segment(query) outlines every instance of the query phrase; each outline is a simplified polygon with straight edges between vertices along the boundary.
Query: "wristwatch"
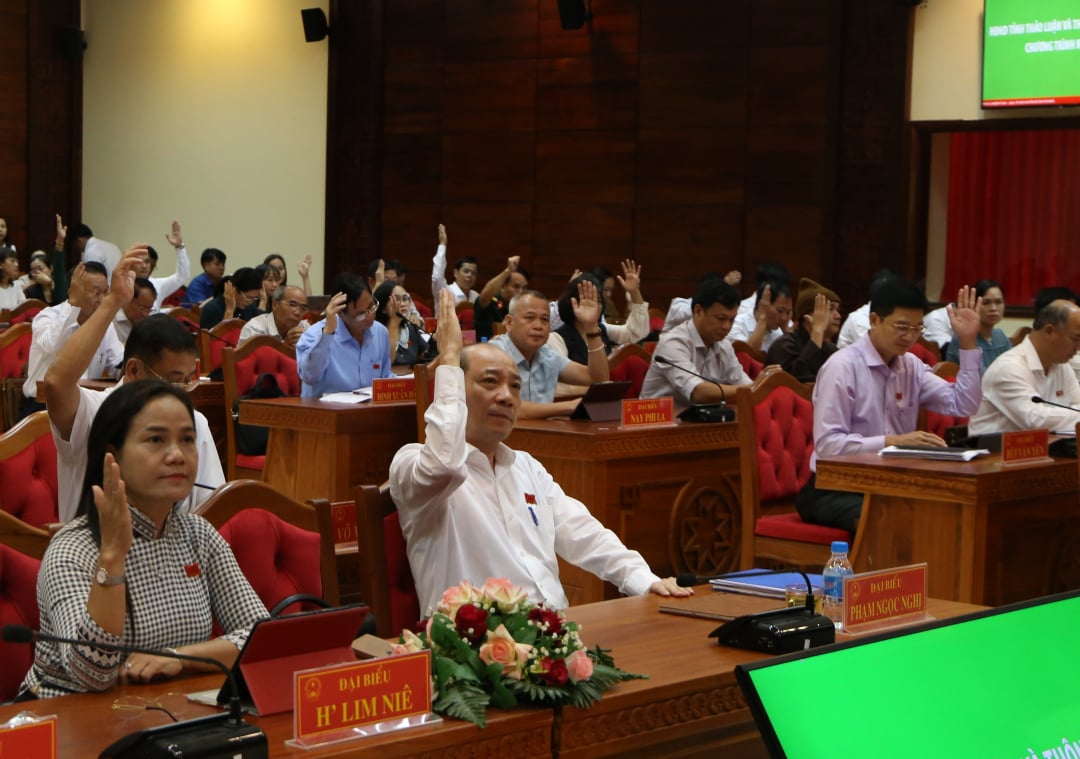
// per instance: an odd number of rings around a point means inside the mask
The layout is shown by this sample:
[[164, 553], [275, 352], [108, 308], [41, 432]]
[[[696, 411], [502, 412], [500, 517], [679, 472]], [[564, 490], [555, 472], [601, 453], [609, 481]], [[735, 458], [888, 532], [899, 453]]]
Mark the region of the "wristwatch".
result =
[[104, 566], [99, 566], [95, 576], [95, 580], [99, 585], [106, 586], [114, 586], [124, 584], [126, 580], [124, 574], [116, 575], [110, 575]]

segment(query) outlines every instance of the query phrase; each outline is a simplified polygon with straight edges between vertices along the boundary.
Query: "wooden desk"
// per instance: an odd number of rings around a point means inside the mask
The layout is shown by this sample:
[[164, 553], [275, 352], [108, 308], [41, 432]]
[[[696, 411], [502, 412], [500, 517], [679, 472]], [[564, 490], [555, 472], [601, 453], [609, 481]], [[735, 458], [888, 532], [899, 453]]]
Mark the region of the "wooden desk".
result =
[[[718, 622], [659, 613], [657, 596], [619, 599], [570, 609], [567, 617], [581, 624], [584, 644], [612, 649], [617, 664], [627, 671], [649, 675], [649, 679], [619, 683], [589, 710], [524, 708], [507, 711], [488, 709], [489, 725], [483, 731], [471, 724], [447, 718], [444, 722], [306, 752], [283, 745], [293, 730], [291, 713], [250, 719], [267, 733], [271, 756], [478, 757], [524, 757], [681, 756], [723, 756], [731, 759], [762, 758], [768, 755], [733, 675], [734, 665], [764, 658], [763, 654], [721, 647], [706, 636]], [[110, 704], [122, 694], [149, 698], [168, 692], [190, 692], [218, 687], [221, 675], [208, 675], [145, 686], [119, 686], [102, 694], [83, 694], [0, 707], [0, 723], [26, 708], [40, 715], [59, 714], [58, 757], [96, 756], [107, 744], [135, 730], [164, 724], [166, 717], [156, 711], [121, 720]], [[930, 600], [930, 614], [940, 618], [976, 611], [977, 606]], [[179, 717], [190, 718], [215, 712], [210, 708], [188, 703]], [[714, 593], [720, 605], [728, 597]], [[762, 599], [763, 609], [776, 604]]]
[[871, 509], [856, 560], [856, 571], [922, 562], [929, 564], [929, 594], [933, 597], [996, 605], [1033, 598], [1080, 586], [1080, 561], [1076, 547], [1080, 542], [1080, 510], [1078, 506], [1078, 470], [1075, 459], [1002, 467], [998, 453], [966, 463], [883, 458], [871, 454], [817, 460], [817, 485], [821, 488], [865, 493], [864, 508]]
[[[672, 427], [619, 430], [618, 423], [560, 420], [519, 420], [506, 444], [536, 456], [567, 494], [582, 501], [600, 521], [615, 532], [627, 546], [639, 551], [658, 575], [665, 576], [688, 571], [707, 576], [738, 567], [740, 495], [738, 427], [735, 423], [715, 424], [680, 423]], [[559, 573], [572, 606], [604, 599], [605, 584], [590, 574], [564, 563]], [[605, 597], [612, 598], [618, 594], [609, 584]]]
[[266, 464], [262, 479], [283, 493], [300, 501], [321, 497], [336, 501], [353, 499], [355, 486], [362, 483], [379, 484], [387, 480], [391, 460], [400, 447], [417, 439], [414, 403], [398, 403], [381, 405], [328, 403], [313, 399], [279, 398], [240, 401], [240, 422], [270, 427]]

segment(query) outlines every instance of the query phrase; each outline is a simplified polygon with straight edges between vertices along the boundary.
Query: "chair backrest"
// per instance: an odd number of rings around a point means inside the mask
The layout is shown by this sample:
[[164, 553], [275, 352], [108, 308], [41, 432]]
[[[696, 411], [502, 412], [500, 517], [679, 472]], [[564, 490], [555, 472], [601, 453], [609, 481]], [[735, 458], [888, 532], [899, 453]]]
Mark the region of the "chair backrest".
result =
[[[915, 344], [921, 347], [933, 359], [927, 362], [932, 366], [941, 360], [942, 356], [942, 350], [939, 344], [920, 335]], [[920, 358], [922, 356], [920, 351]]]
[[0, 322], [6, 322], [13, 326], [19, 324], [32, 322], [33, 318], [42, 310], [48, 307], [47, 303], [39, 299], [28, 299], [4, 314], [0, 314]]
[[[319, 498], [305, 502], [314, 509], [320, 538], [320, 561], [324, 566], [329, 565], [337, 567], [339, 554], [355, 557], [358, 547], [356, 521], [356, 501], [331, 502], [327, 499]], [[338, 570], [339, 586], [331, 589], [338, 594], [338, 598], [331, 598], [328, 594], [329, 588], [324, 588], [324, 598], [333, 605], [340, 605], [345, 588], [341, 587], [342, 575], [339, 566]]]
[[230, 544], [244, 573], [269, 609], [284, 597], [299, 592], [325, 597], [339, 597], [336, 563], [327, 564], [321, 561], [319, 530], [315, 510], [309, 505], [293, 500], [264, 483], [252, 480], [237, 480], [224, 485], [198, 507], [197, 512], [218, 529]]
[[163, 312], [183, 323], [185, 319], [197, 325], [201, 324], [200, 323], [199, 313], [197, 308], [190, 309], [182, 307], [176, 307], [167, 309]]
[[746, 354], [759, 363], [764, 364], [766, 354], [762, 350], [754, 348], [746, 342], [741, 340], [733, 340], [731, 344], [733, 349], [736, 354]]
[[424, 416], [433, 396], [433, 388], [435, 369], [438, 363], [438, 359], [427, 364], [419, 364], [412, 367], [415, 379], [414, 388], [416, 403], [416, 413], [418, 442], [424, 443], [426, 439], [426, 427]]
[[418, 312], [424, 318], [434, 317], [435, 315], [431, 307], [424, 301], [418, 298], [414, 295], [411, 295], [412, 301]]
[[199, 340], [200, 367], [202, 376], [209, 375], [222, 366], [222, 353], [225, 347], [237, 347], [240, 335], [246, 322], [241, 319], [229, 319], [218, 323], [208, 330], [199, 331]]
[[37, 528], [59, 521], [58, 507], [57, 454], [46, 411], [39, 411], [26, 418], [0, 437], [0, 508]]
[[390, 495], [388, 482], [380, 486], [360, 485], [356, 491], [356, 512], [362, 596], [375, 614], [378, 635], [385, 638], [395, 636], [403, 629], [413, 627], [419, 619], [420, 613], [419, 603], [396, 508]]
[[651, 362], [651, 355], [640, 345], [631, 343], [620, 346], [613, 351], [609, 357], [610, 379], [614, 381], [630, 381], [631, 385], [626, 397], [631, 398], [638, 398]]
[[236, 348], [225, 347], [222, 352], [223, 383], [227, 418], [226, 431], [226, 460], [229, 479], [235, 476], [237, 449], [234, 408], [240, 397], [250, 392], [259, 376], [267, 373], [275, 376], [279, 388], [288, 396], [300, 396], [301, 385], [297, 369], [294, 348], [271, 336], [257, 336], [246, 341]]
[[764, 367], [764, 363], [753, 358], [750, 352], [746, 351], [736, 351], [735, 355], [739, 363], [743, 370], [751, 380], [756, 380], [761, 373]]
[[1031, 326], [1022, 326], [1017, 329], [1010, 338], [1011, 345], [1015, 346], [1022, 342], [1032, 330]]
[[474, 304], [467, 300], [457, 304], [455, 308], [460, 325], [462, 330], [473, 330], [475, 327], [475, 313]]
[[[950, 440], [956, 428], [965, 428], [969, 421], [969, 417], [943, 414], [924, 408], [920, 408], [917, 423], [917, 429], [934, 433], [951, 444]], [[955, 362], [941, 361], [934, 366], [933, 373], [951, 382], [955, 382], [959, 367]], [[959, 436], [966, 437], [966, 433]]]
[[929, 366], [934, 367], [940, 360], [940, 350], [936, 353], [932, 351], [923, 343], [927, 342], [920, 337], [920, 342], [913, 343], [909, 349], [910, 353], [917, 357]]
[[[36, 591], [40, 559], [29, 556], [0, 543], [0, 625], [15, 624], [27, 626], [37, 630], [40, 625]], [[10, 701], [16, 696], [19, 685], [33, 663], [34, 647], [25, 644], [0, 642], [0, 703]]]
[[0, 379], [25, 377], [32, 338], [32, 326], [28, 323], [21, 323], [12, 326], [0, 334]]

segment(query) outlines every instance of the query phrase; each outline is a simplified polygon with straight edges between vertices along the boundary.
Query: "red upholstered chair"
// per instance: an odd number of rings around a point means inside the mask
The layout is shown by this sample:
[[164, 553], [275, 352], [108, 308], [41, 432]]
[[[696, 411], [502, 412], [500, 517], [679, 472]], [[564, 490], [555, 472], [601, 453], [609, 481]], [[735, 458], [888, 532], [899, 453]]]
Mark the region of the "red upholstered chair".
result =
[[455, 309], [457, 314], [460, 325], [462, 330], [471, 330], [475, 329], [475, 312], [474, 305], [470, 302], [466, 300], [456, 305]]
[[[966, 430], [970, 417], [943, 414], [924, 408], [920, 408], [917, 425], [917, 429], [934, 433], [949, 442], [955, 437], [962, 438], [967, 437]], [[954, 382], [959, 369], [958, 363], [944, 361], [936, 363], [932, 372], [950, 382]]]
[[803, 521], [794, 509], [795, 497], [811, 475], [810, 460], [813, 449], [813, 409], [811, 400], [812, 386], [800, 382], [784, 371], [769, 372], [753, 386], [739, 388], [736, 395], [737, 417], [739, 423], [742, 495], [741, 554], [740, 564], [744, 568], [753, 567], [757, 559], [820, 572], [830, 554], [830, 545], [833, 540], [851, 541], [851, 535], [845, 530], [809, 524]]
[[418, 298], [414, 295], [410, 295], [413, 303], [420, 315], [426, 319], [434, 317], [435, 315], [431, 307], [424, 301]]
[[0, 431], [14, 425], [18, 417], [23, 401], [22, 387], [25, 380], [33, 329], [29, 323], [20, 323], [0, 332], [0, 396], [3, 402], [2, 416], [0, 416]]
[[52, 535], [49, 530], [33, 526], [4, 511], [0, 510], [0, 544], [16, 550], [24, 554], [40, 559], [44, 554]]
[[271, 374], [275, 376], [279, 388], [288, 396], [299, 396], [302, 389], [297, 369], [294, 348], [275, 338], [267, 336], [259, 336], [248, 340], [236, 348], [225, 348], [222, 353], [222, 362], [226, 412], [234, 415], [226, 426], [227, 444], [227, 478], [231, 480], [239, 478], [259, 478], [265, 465], [265, 455], [253, 456], [237, 453], [235, 423], [237, 417], [232, 410], [240, 397], [250, 392], [259, 376], [263, 374]]
[[39, 411], [28, 417], [0, 437], [0, 509], [35, 527], [41, 527], [58, 521], [57, 454], [46, 411]]
[[190, 309], [182, 307], [176, 307], [163, 310], [165, 313], [183, 323], [188, 320], [196, 325], [200, 324], [199, 310], [196, 306]]
[[241, 319], [230, 319], [220, 322], [209, 330], [200, 331], [199, 338], [200, 373], [204, 376], [208, 376], [213, 372], [221, 367], [223, 350], [227, 347], [238, 347], [240, 335], [246, 322]]
[[[39, 629], [39, 612], [36, 594], [37, 581], [40, 559], [26, 555], [13, 548], [0, 544], [0, 625], [17, 624]], [[20, 682], [33, 663], [34, 647], [26, 644], [0, 642], [0, 703], [12, 700], [16, 696]]]
[[609, 357], [610, 380], [615, 381], [629, 380], [632, 384], [626, 397], [631, 398], [638, 398], [651, 361], [651, 356], [644, 348], [639, 345], [631, 343], [620, 346], [613, 351]]
[[1022, 326], [1016, 330], [1010, 338], [1011, 345], [1015, 346], [1022, 342], [1033, 329], [1029, 326]]
[[743, 350], [736, 350], [735, 355], [743, 370], [751, 380], [756, 380], [761, 373], [764, 367], [763, 362], [754, 359], [750, 352]]
[[47, 303], [38, 299], [28, 299], [10, 311], [4, 312], [0, 312], [0, 322], [4, 322], [13, 326], [19, 324], [25, 323], [29, 324], [40, 311], [48, 307]]
[[[222, 486], [197, 511], [219, 530], [231, 547], [243, 572], [269, 610], [289, 595], [304, 593], [324, 598], [339, 596], [336, 564], [326, 564], [321, 560], [319, 532], [315, 512], [312, 507], [287, 497], [262, 482], [241, 479]], [[299, 610], [293, 604], [288, 611]]]
[[917, 357], [929, 366], [934, 366], [940, 361], [940, 350], [936, 353], [929, 348], [924, 338], [919, 338], [919, 341], [913, 344], [909, 350], [909, 352]]
[[396, 508], [389, 492], [389, 482], [380, 486], [368, 485], [358, 486], [356, 492], [356, 513], [360, 568], [361, 591], [364, 599], [375, 615], [378, 635], [384, 638], [398, 635], [405, 628], [413, 629], [420, 618], [419, 603]]

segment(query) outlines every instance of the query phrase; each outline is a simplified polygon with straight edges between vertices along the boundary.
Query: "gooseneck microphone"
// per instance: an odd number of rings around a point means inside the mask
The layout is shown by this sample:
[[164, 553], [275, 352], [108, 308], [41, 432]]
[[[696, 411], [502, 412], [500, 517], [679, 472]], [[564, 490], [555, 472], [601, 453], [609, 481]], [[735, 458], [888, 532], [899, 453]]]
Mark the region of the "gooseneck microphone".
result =
[[813, 587], [808, 575], [800, 569], [786, 569], [782, 570], [766, 570], [742, 572], [722, 574], [708, 577], [685, 572], [677, 576], [676, 582], [681, 588], [710, 583], [713, 579], [722, 579], [739, 580], [745, 578], [749, 578], [765, 576], [772, 576], [796, 573], [802, 576], [806, 584], [807, 589], [805, 607], [810, 612], [815, 612], [815, 598], [813, 592]]
[[1049, 405], [1080, 413], [1080, 409], [1074, 407], [1069, 405], [1059, 403], [1045, 399], [1038, 395], [1034, 395], [1030, 399], [1032, 403]]
[[135, 732], [117, 741], [102, 752], [101, 757], [149, 756], [158, 754], [144, 753], [148, 745], [160, 740], [184, 752], [159, 754], [163, 756], [236, 757], [260, 759], [268, 756], [267, 739], [261, 729], [244, 721], [238, 688], [231, 670], [216, 659], [170, 651], [62, 637], [34, 630], [24, 625], [7, 624], [0, 631], [0, 636], [5, 642], [30, 644], [41, 641], [80, 646], [124, 653], [136, 653], [199, 663], [214, 666], [225, 674], [231, 693], [227, 713], [173, 723], [160, 727]]
[[237, 346], [230, 341], [218, 335], [214, 334], [211, 330], [203, 328], [192, 320], [185, 317], [178, 318], [178, 322], [194, 335], [202, 333], [207, 334], [210, 338], [223, 343], [227, 346], [235, 348]]
[[728, 407], [726, 401], [726, 394], [722, 384], [715, 379], [686, 368], [658, 354], [653, 354], [653, 360], [660, 364], [671, 367], [715, 385], [719, 389], [721, 396], [721, 402], [712, 404], [694, 404], [680, 414], [679, 418], [685, 421], [710, 422], [723, 421], [733, 421], [735, 417], [734, 409]]

